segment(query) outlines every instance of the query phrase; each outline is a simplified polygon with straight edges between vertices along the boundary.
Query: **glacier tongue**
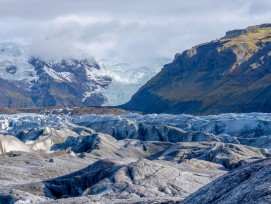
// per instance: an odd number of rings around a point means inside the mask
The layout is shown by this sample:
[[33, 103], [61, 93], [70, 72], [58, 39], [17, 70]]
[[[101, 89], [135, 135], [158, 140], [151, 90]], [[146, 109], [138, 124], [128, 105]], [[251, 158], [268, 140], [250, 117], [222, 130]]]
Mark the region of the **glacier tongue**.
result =
[[151, 115], [130, 114], [116, 115], [61, 115], [61, 108], [58, 115], [28, 114], [0, 115], [0, 203], [8, 203], [12, 201], [19, 203], [29, 202], [36, 203], [94, 203], [98, 201], [102, 203], [175, 203], [184, 199], [202, 187], [229, 171], [242, 168], [256, 161], [262, 160], [271, 156], [271, 138], [270, 134], [271, 126], [271, 114], [256, 113], [246, 114], [229, 114], [205, 116], [155, 114]]
[[112, 81], [107, 88], [101, 90], [101, 92], [108, 100], [102, 106], [111, 106], [120, 105], [128, 102], [133, 94], [149, 80], [154, 76], [160, 71], [164, 64], [170, 62], [170, 59], [164, 58], [158, 59], [145, 65], [139, 62], [134, 62], [128, 59], [124, 59], [117, 57], [111, 57], [113, 58], [99, 59], [98, 62], [102, 69], [103, 74], [111, 77]]

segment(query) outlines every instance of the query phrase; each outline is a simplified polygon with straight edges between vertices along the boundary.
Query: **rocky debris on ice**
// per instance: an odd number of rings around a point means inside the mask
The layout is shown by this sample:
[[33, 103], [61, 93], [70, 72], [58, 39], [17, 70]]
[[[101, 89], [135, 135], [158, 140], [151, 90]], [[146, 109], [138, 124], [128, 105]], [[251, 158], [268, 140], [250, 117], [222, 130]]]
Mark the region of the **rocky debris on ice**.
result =
[[169, 148], [160, 155], [159, 159], [170, 160], [185, 161], [194, 158], [211, 162], [223, 165], [227, 169], [232, 169], [237, 167], [241, 165], [252, 161], [266, 158], [271, 156], [270, 150], [266, 149], [262, 149], [241, 145], [217, 142], [194, 142], [190, 143], [187, 142], [183, 143], [175, 143]]
[[80, 201], [80, 199], [90, 202], [95, 200], [104, 203], [110, 203], [111, 200], [120, 200], [116, 203], [124, 202], [129, 199], [131, 203], [148, 200], [153, 201], [161, 200], [174, 201], [181, 200], [204, 185], [208, 183], [224, 173], [224, 172], [217, 169], [199, 173], [195, 170], [196, 168], [191, 165], [190, 171], [185, 169], [190, 165], [186, 164], [185, 168], [177, 164], [168, 164], [157, 161], [150, 161], [145, 159], [127, 158], [115, 160], [100, 160], [78, 171], [75, 171], [69, 174], [51, 179], [40, 181], [7, 185], [0, 188], [0, 201], [14, 200], [20, 203], [27, 198], [29, 202], [42, 201], [45, 203], [53, 203], [56, 198], [58, 202], [72, 203]]
[[200, 204], [215, 203], [213, 204], [236, 203], [249, 203], [253, 204], [264, 203], [270, 203], [271, 197], [271, 159], [267, 159], [248, 164], [236, 169], [219, 178], [202, 188], [198, 191], [190, 196], [179, 204], [189, 204], [191, 203]]
[[141, 115], [137, 114], [115, 115], [84, 115], [80, 116], [64, 115], [18, 114], [16, 115], [0, 115], [0, 163], [1, 167], [0, 176], [0, 203], [96, 203], [157, 203], [161, 202], [172, 203], [180, 201], [228, 171], [234, 172], [247, 166], [251, 163], [270, 157], [270, 146], [271, 114], [230, 114], [214, 116], [168, 115]]

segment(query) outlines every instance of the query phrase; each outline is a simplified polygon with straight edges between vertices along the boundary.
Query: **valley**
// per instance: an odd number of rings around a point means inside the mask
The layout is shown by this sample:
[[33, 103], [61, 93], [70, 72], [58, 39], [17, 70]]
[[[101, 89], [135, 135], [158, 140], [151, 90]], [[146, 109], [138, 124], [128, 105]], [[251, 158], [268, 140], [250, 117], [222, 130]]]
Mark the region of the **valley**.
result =
[[119, 57], [106, 58], [80, 57], [73, 57], [49, 59], [29, 54], [28, 43], [0, 43], [0, 204], [59, 203], [72, 204], [76, 203], [119, 204], [156, 204], [160, 203], [179, 204], [199, 204], [270, 203], [271, 197], [270, 183], [271, 179], [271, 127], [270, 88], [271, 24], [264, 24], [230, 31], [222, 38], [198, 45], [181, 53], [177, 53], [172, 63], [168, 58], [158, 58], [145, 64], [140, 60], [134, 61]]

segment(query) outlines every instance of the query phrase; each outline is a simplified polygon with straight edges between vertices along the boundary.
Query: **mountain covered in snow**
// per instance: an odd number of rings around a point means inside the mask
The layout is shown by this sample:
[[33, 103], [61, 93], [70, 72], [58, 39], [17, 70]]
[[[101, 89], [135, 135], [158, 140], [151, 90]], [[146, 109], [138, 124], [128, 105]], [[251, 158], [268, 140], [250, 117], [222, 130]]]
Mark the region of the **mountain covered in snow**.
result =
[[107, 86], [113, 80], [109, 77], [105, 76], [99, 76], [98, 71], [101, 69], [97, 62], [93, 59], [71, 59], [45, 60], [38, 57], [28, 56], [28, 46], [14, 43], [0, 43], [0, 94], [1, 98], [0, 105], [11, 108], [39, 107], [44, 106], [69, 105], [100, 105], [105, 102], [105, 98], [97, 91]]
[[138, 63], [131, 63], [126, 60], [116, 58], [108, 59], [101, 59], [97, 62], [94, 58], [70, 58], [44, 59], [40, 57], [36, 57], [29, 54], [29, 48], [27, 43], [0, 43], [0, 106], [12, 108], [44, 107], [61, 105], [84, 106], [119, 105], [128, 101], [133, 94], [147, 81], [158, 72], [164, 61], [159, 61], [150, 66], [145, 66]]

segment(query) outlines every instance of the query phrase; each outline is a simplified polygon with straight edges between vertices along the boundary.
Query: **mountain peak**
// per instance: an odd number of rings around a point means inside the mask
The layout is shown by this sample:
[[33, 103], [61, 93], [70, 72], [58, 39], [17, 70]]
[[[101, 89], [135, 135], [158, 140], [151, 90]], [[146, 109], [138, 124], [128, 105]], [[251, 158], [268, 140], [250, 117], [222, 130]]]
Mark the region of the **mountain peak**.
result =
[[238, 29], [227, 31], [225, 36], [221, 39], [237, 38], [236, 37], [246, 34], [251, 33], [257, 33], [268, 30], [271, 30], [271, 23], [265, 23], [265, 24], [250, 26], [244, 29]]

